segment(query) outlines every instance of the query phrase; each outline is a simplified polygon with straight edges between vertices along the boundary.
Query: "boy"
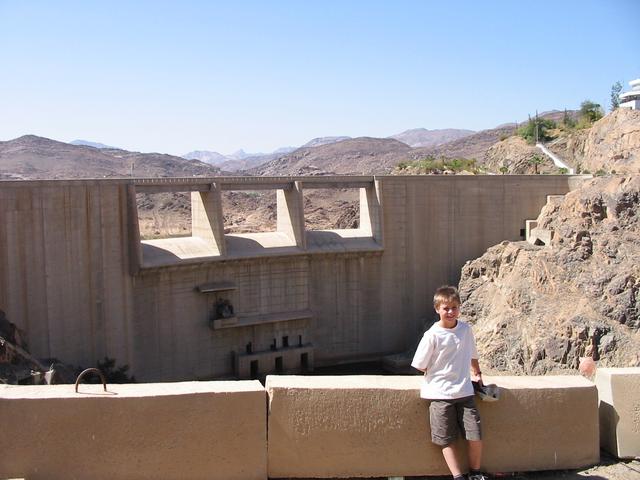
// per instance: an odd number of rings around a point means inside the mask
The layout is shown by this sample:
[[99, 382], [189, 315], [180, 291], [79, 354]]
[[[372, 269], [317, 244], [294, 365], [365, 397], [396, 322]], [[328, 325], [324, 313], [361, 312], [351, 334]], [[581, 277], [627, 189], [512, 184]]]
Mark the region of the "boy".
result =
[[[487, 480], [487, 476], [480, 472], [482, 448], [480, 418], [474, 400], [474, 391], [470, 375], [470, 369], [474, 381], [482, 382], [475, 342], [470, 325], [458, 320], [461, 303], [458, 290], [451, 286], [444, 286], [437, 289], [434, 296], [434, 307], [440, 318], [424, 335], [420, 342], [411, 365], [425, 374], [420, 396], [431, 401], [429, 408], [432, 442], [441, 447], [444, 458], [452, 475], [455, 480]], [[459, 430], [461, 430], [468, 442], [468, 461], [471, 471], [467, 477], [463, 476], [454, 445]]]

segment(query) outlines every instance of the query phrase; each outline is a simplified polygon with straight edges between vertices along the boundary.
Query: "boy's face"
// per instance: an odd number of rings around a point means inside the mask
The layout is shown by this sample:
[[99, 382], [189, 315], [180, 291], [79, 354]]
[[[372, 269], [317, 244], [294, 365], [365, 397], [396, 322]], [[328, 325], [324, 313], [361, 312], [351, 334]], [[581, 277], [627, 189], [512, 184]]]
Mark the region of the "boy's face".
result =
[[438, 304], [436, 311], [440, 318], [441, 322], [447, 325], [454, 325], [460, 314], [460, 304], [454, 300], [449, 302], [445, 301]]

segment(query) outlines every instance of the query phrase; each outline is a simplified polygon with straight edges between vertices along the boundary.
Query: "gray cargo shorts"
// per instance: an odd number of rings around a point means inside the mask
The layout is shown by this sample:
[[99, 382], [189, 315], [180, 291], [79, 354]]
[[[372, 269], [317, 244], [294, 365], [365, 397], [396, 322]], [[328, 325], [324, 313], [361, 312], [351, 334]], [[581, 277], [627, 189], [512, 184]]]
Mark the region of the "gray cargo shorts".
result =
[[448, 400], [431, 400], [429, 408], [432, 443], [443, 447], [449, 445], [455, 441], [458, 435], [458, 431], [462, 431], [467, 440], [482, 440], [480, 417], [475, 402], [473, 394], [472, 396]]

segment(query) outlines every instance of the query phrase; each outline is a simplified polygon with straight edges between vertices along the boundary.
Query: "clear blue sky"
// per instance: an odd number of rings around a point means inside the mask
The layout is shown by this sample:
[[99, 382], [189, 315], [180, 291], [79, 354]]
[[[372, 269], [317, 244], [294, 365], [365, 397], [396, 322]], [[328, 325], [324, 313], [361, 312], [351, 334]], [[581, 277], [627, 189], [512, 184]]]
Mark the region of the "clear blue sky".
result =
[[134, 150], [182, 154], [195, 149], [230, 153], [238, 149], [267, 152], [283, 146], [298, 146], [317, 136], [339, 135], [384, 137], [412, 128], [465, 128], [477, 130], [527, 118], [530, 112], [578, 107], [581, 101], [588, 98], [608, 108], [611, 84], [640, 77], [640, 0], [564, 1], [303, 1], [168, 2], [160, 1], [0, 1], [0, 141], [31, 133], [67, 142], [80, 138]]

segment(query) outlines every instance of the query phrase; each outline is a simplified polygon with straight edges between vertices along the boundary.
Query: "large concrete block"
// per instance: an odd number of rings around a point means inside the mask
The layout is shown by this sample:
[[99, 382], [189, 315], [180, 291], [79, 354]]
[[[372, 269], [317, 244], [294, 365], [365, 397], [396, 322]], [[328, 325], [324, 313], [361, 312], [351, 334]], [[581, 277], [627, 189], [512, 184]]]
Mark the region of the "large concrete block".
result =
[[[419, 398], [420, 376], [360, 376], [326, 377], [268, 376], [266, 386], [269, 396], [269, 477], [327, 478], [438, 475], [448, 473], [439, 448], [431, 444], [427, 402]], [[597, 405], [595, 385], [581, 377], [563, 376], [559, 377], [497, 377], [485, 379], [501, 386], [501, 399], [494, 403], [478, 402], [483, 421], [485, 454], [483, 464], [488, 471], [501, 472], [575, 468], [597, 463], [599, 459]]]
[[257, 381], [195, 382], [152, 384], [108, 385], [108, 392], [102, 392], [102, 385], [81, 385], [77, 394], [72, 385], [40, 386], [0, 386], [0, 423], [2, 430], [0, 437], [0, 478], [23, 477], [35, 480], [48, 479], [182, 479], [259, 480], [266, 479], [267, 460], [265, 391]]
[[595, 380], [599, 397], [600, 431], [601, 447], [619, 458], [635, 458], [640, 457], [640, 366], [631, 368], [597, 368]]

